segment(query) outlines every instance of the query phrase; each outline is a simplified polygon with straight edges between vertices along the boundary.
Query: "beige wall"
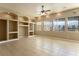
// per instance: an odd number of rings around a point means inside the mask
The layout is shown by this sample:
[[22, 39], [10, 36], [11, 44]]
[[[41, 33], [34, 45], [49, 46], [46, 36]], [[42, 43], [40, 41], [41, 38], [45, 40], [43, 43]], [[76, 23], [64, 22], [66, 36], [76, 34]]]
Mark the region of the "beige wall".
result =
[[[58, 32], [58, 31], [36, 31], [36, 33], [37, 35], [47, 35], [47, 36], [55, 36], [55, 37], [67, 38], [67, 39], [72, 39], [72, 40], [79, 40], [79, 32], [74, 32], [75, 31], [71, 32], [71, 31], [67, 31], [67, 27], [64, 32]], [[57, 18], [63, 18], [64, 17], [67, 20], [68, 20], [67, 17], [70, 17], [70, 16], [79, 16], [79, 8], [73, 9], [72, 10], [63, 11], [63, 12], [61, 12], [62, 15], [58, 16], [57, 14], [52, 14], [51, 17], [48, 18], [48, 19], [52, 19], [53, 20]], [[42, 20], [40, 20], [41, 22]], [[47, 19], [47, 18], [46, 19]], [[66, 26], [67, 26], [67, 25]]]
[[40, 31], [35, 34], [40, 35], [44, 35], [57, 37], [70, 39], [75, 40], [79, 40], [79, 33], [77, 32], [62, 32], [50, 31], [48, 32]]

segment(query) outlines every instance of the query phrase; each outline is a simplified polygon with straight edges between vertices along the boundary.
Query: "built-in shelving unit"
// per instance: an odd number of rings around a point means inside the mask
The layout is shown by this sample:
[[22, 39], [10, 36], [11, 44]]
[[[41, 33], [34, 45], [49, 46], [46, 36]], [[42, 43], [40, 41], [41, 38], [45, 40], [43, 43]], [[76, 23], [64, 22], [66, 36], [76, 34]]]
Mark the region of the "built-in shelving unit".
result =
[[19, 38], [23, 38], [28, 37], [28, 31], [29, 25], [29, 21], [28, 17], [22, 16], [20, 16], [19, 19]]
[[26, 37], [35, 35], [34, 34], [34, 22], [33, 21], [29, 21], [29, 18], [24, 16], [17, 16], [17, 15], [13, 13], [9, 13], [5, 12], [4, 13], [0, 13], [0, 39], [1, 43], [3, 41], [7, 42], [5, 41], [10, 41], [17, 40], [21, 38], [25, 38]]
[[34, 34], [34, 21], [33, 21], [29, 19], [27, 18], [29, 17], [21, 16], [19, 18], [19, 37], [24, 38], [24, 37], [33, 36]]
[[30, 20], [29, 25], [29, 36], [33, 36], [34, 34], [34, 25], [35, 21], [34, 23], [32, 20]]
[[7, 42], [5, 41], [16, 40], [14, 39], [18, 40], [18, 17], [17, 19], [18, 16], [16, 14], [12, 13], [2, 12], [4, 13], [0, 13], [0, 39], [1, 43], [3, 41]]

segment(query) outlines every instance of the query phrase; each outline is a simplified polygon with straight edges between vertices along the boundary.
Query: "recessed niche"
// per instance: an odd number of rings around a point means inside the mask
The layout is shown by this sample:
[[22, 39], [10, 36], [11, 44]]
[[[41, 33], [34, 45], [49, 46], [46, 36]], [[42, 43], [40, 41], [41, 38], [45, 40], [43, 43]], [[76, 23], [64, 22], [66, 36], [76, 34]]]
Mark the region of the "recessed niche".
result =
[[0, 19], [0, 41], [4, 41], [7, 40], [7, 21], [2, 19]]
[[17, 31], [18, 27], [17, 29], [17, 22], [13, 21], [9, 21], [9, 30], [10, 32]]

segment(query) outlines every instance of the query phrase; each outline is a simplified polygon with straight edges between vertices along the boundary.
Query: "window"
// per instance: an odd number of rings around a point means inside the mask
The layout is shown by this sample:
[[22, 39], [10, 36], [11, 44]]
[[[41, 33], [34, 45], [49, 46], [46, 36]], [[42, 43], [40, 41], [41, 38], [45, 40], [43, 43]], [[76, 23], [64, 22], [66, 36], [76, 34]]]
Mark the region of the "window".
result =
[[65, 29], [65, 18], [62, 18], [54, 20], [53, 25], [53, 30], [56, 31], [64, 31]]
[[68, 31], [78, 31], [79, 29], [79, 16], [74, 16], [76, 17], [68, 17]]
[[38, 22], [37, 21], [36, 26], [37, 31], [41, 31], [42, 27], [42, 22]]
[[44, 21], [44, 29], [42, 30], [47, 31], [51, 31], [52, 29], [52, 21]]

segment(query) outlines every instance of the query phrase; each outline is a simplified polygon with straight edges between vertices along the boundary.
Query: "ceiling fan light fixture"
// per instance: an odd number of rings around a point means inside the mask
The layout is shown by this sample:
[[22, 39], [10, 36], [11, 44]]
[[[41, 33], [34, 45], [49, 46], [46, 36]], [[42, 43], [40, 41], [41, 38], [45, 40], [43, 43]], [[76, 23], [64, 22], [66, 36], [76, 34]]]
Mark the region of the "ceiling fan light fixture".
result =
[[46, 15], [46, 13], [41, 13], [41, 15]]
[[44, 9], [44, 5], [40, 6], [42, 7], [41, 14], [42, 15], [47, 15], [49, 11], [50, 12], [52, 10], [46, 10]]

